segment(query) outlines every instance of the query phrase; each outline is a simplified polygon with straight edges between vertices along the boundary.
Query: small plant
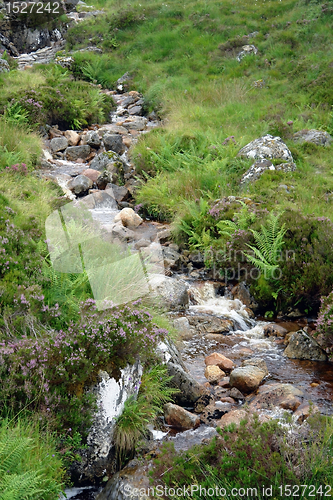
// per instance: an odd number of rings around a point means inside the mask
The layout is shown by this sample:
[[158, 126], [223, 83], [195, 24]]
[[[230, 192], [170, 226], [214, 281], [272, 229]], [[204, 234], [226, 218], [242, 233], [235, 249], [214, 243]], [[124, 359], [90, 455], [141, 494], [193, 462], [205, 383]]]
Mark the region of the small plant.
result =
[[240, 231], [247, 230], [251, 224], [255, 222], [256, 218], [256, 214], [250, 211], [248, 206], [242, 201], [240, 201], [242, 207], [240, 211], [235, 213], [234, 220], [223, 220], [219, 221], [216, 225], [218, 229], [219, 234], [223, 236], [231, 237], [236, 231]]
[[27, 110], [18, 102], [11, 102], [5, 109], [4, 116], [5, 122], [13, 124], [22, 127], [28, 125], [29, 121], [29, 114]]

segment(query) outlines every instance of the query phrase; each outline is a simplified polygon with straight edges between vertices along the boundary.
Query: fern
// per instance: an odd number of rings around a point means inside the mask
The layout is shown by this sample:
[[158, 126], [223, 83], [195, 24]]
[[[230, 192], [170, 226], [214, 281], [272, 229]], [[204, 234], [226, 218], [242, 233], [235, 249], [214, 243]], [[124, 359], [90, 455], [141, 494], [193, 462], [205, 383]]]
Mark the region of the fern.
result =
[[267, 222], [267, 227], [261, 224], [261, 230], [260, 232], [252, 230], [251, 231], [255, 239], [256, 246], [247, 245], [254, 253], [254, 255], [245, 254], [249, 261], [261, 270], [269, 280], [273, 277], [275, 270], [279, 268], [278, 262], [284, 243], [284, 238], [286, 231], [284, 223], [280, 228], [279, 225], [279, 219], [282, 214], [274, 215], [272, 212]]
[[227, 220], [223, 220], [219, 221], [216, 225], [219, 231], [219, 235], [230, 237], [237, 231], [242, 230], [246, 230], [256, 219], [256, 215], [252, 212], [250, 212], [247, 205], [242, 201], [240, 201], [242, 207], [240, 211], [234, 215], [235, 221]]

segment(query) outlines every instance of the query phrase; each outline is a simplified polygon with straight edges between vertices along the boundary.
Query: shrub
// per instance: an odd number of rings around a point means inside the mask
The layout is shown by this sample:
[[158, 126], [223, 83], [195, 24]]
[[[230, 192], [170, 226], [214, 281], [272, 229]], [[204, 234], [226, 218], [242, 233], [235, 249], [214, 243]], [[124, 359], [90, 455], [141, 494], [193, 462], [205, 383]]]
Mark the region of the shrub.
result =
[[114, 308], [103, 313], [97, 313], [93, 299], [89, 300], [82, 304], [80, 321], [71, 325], [66, 331], [45, 332], [43, 337], [32, 338], [25, 336], [20, 339], [9, 339], [0, 343], [1, 369], [2, 379], [7, 381], [0, 388], [2, 405], [19, 411], [28, 404], [33, 404], [39, 412], [59, 430], [70, 427], [81, 432], [89, 428], [93, 395], [85, 389], [96, 381], [98, 371], [104, 369], [116, 376], [120, 368], [134, 361], [139, 354], [143, 362], [152, 356], [153, 348], [165, 331], [157, 328], [152, 322], [150, 314], [130, 307]]

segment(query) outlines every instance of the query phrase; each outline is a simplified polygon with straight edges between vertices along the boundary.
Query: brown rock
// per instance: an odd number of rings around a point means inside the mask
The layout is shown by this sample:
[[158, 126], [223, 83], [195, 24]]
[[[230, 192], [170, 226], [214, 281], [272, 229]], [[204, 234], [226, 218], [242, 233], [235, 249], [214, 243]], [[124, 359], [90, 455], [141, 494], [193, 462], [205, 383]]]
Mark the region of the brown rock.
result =
[[230, 386], [235, 387], [241, 391], [241, 392], [248, 393], [255, 391], [259, 386], [261, 382], [265, 376], [265, 372], [256, 366], [250, 365], [237, 368], [231, 372], [230, 379]]
[[228, 405], [219, 405], [215, 403], [212, 403], [206, 407], [200, 416], [200, 419], [201, 423], [208, 425], [215, 425], [217, 420], [219, 419], [231, 409], [232, 408]]
[[269, 373], [267, 367], [266, 363], [263, 359], [259, 358], [251, 358], [243, 361], [241, 365], [242, 367], [245, 366], [249, 366], [249, 365], [258, 367], [260, 369], [265, 373], [265, 376], [268, 376]]
[[198, 329], [200, 333], [226, 333], [233, 330], [233, 321], [229, 319], [225, 319], [213, 316], [206, 314], [190, 315], [189, 314], [188, 318], [190, 325]]
[[82, 172], [82, 175], [84, 175], [90, 179], [92, 180], [95, 184], [100, 174], [100, 172], [96, 170], [92, 169], [87, 169]]
[[70, 146], [77, 146], [80, 140], [80, 135], [74, 131], [72, 130], [68, 130], [64, 132], [64, 136], [65, 136]]
[[235, 387], [233, 387], [229, 392], [229, 396], [236, 400], [240, 400], [241, 401], [245, 399], [244, 395]]
[[210, 365], [208, 367], [207, 365], [205, 372], [205, 376], [210, 383], [213, 384], [217, 384], [224, 376], [225, 378], [225, 372], [222, 371], [218, 366]]
[[273, 409], [275, 406], [294, 411], [301, 405], [303, 395], [302, 391], [290, 384], [273, 383], [266, 385], [260, 387], [258, 393], [250, 403], [249, 408], [253, 411], [261, 409]]
[[226, 371], [230, 371], [233, 369], [234, 365], [233, 361], [232, 361], [223, 355], [215, 352], [205, 358], [205, 362], [206, 366], [213, 365], [214, 365], [218, 366], [221, 370]]
[[116, 222], [121, 221], [123, 225], [124, 226], [129, 228], [130, 229], [134, 229], [138, 227], [143, 221], [143, 219], [137, 214], [136, 214], [134, 210], [130, 208], [125, 208], [120, 211], [120, 213], [115, 217], [114, 221]]
[[174, 427], [185, 429], [194, 429], [200, 426], [200, 420], [198, 416], [193, 414], [181, 407], [177, 405], [171, 403], [167, 403], [164, 407], [164, 415], [166, 423]]
[[221, 397], [220, 400], [221, 402], [225, 402], [233, 404], [235, 404], [235, 400], [231, 397], [227, 397], [229, 396], [225, 397]]
[[283, 327], [277, 324], [273, 323], [270, 324], [265, 326], [264, 329], [264, 334], [266, 337], [271, 336], [284, 337], [287, 335], [288, 331]]
[[222, 416], [220, 420], [217, 423], [218, 426], [222, 428], [233, 423], [234, 424], [239, 425], [241, 421], [246, 419], [248, 417], [248, 413], [245, 410], [241, 409], [237, 409], [229, 412]]
[[297, 422], [300, 424], [312, 414], [319, 412], [319, 408], [315, 405], [313, 405], [306, 401], [305, 403], [300, 404], [294, 413], [294, 417], [295, 417]]
[[225, 377], [225, 378], [219, 381], [218, 385], [223, 388], [230, 388], [230, 379], [229, 377]]

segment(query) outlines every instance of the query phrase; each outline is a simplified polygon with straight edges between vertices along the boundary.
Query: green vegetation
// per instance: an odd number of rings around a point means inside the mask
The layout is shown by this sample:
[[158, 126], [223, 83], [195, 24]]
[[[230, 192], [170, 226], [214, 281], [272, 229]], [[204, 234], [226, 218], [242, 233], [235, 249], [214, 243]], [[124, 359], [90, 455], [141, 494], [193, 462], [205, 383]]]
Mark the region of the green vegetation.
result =
[[[161, 455], [153, 461], [155, 466], [151, 473], [155, 484], [166, 485], [170, 488], [187, 487], [192, 484], [213, 492], [225, 490], [226, 494], [222, 494], [223, 498], [245, 498], [239, 489], [257, 489], [256, 497], [261, 499], [272, 498], [282, 498], [280, 486], [291, 485], [294, 493], [301, 484], [313, 485], [316, 492], [330, 484], [332, 469], [331, 461], [333, 428], [331, 418], [315, 415], [308, 418], [309, 434], [306, 443], [296, 443], [297, 433], [293, 437], [276, 421], [272, 420], [261, 424], [255, 414], [251, 419], [243, 420], [238, 428], [234, 423], [222, 429], [218, 429], [219, 435], [208, 444], [194, 447], [186, 452], [176, 453], [172, 443], [165, 443]], [[298, 488], [298, 498], [308, 498], [309, 491], [303, 491]], [[202, 498], [199, 490], [193, 493], [193, 498]], [[213, 493], [210, 497], [217, 500], [222, 495]], [[239, 496], [231, 493], [234, 488], [240, 492]], [[272, 486], [272, 491], [264, 492]]]
[[65, 473], [60, 456], [56, 450], [56, 443], [53, 435], [45, 429], [41, 428], [30, 416], [30, 423], [27, 417], [18, 419], [14, 422], [7, 419], [2, 420], [0, 424], [0, 500], [19, 500], [23, 499], [42, 500], [54, 500], [63, 490]]

